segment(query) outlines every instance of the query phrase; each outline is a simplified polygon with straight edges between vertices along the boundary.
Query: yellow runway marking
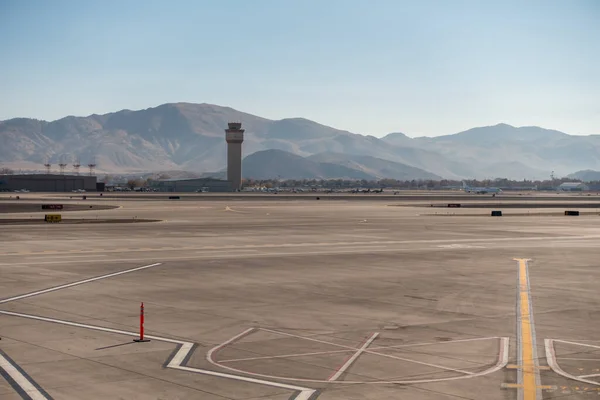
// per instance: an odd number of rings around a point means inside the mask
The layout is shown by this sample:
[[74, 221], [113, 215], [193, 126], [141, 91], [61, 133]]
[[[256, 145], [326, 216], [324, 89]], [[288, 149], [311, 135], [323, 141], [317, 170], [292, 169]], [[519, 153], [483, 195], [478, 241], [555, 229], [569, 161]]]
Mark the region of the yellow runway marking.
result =
[[540, 385], [539, 367], [537, 361], [535, 343], [535, 332], [533, 319], [528, 276], [528, 270], [527, 259], [514, 259], [518, 261], [519, 269], [519, 291], [518, 295], [519, 303], [518, 311], [519, 343], [519, 385], [523, 395], [518, 397], [523, 400], [541, 400]]

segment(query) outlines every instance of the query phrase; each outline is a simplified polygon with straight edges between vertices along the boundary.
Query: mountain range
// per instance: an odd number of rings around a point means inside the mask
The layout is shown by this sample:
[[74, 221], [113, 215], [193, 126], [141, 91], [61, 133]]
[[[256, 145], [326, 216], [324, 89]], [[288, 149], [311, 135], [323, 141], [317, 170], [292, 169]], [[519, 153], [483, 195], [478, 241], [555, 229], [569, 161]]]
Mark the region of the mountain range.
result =
[[[256, 179], [337, 179], [360, 180], [377, 180], [392, 177], [401, 180], [440, 180], [441, 177], [421, 169], [391, 161], [368, 156], [359, 156], [336, 153], [320, 153], [307, 157], [303, 157], [283, 150], [271, 149], [256, 152], [244, 158], [242, 165], [242, 169], [244, 177]], [[225, 169], [216, 174], [205, 174], [209, 176], [223, 178], [227, 177]]]
[[590, 170], [582, 170], [568, 175], [566, 178], [579, 180], [585, 182], [595, 182], [600, 181], [600, 171]]
[[226, 163], [226, 145], [224, 139], [224, 127], [231, 121], [241, 121], [246, 132], [243, 147], [245, 177], [318, 178], [345, 178], [362, 179], [385, 178], [408, 179], [453, 179], [474, 178], [547, 179], [553, 170], [556, 176], [566, 175], [581, 170], [600, 170], [600, 135], [577, 136], [538, 127], [515, 127], [505, 124], [475, 128], [462, 132], [443, 136], [411, 138], [402, 133], [391, 133], [382, 138], [340, 130], [301, 118], [271, 120], [217, 105], [184, 103], [173, 103], [138, 111], [124, 110], [113, 113], [83, 117], [70, 116], [51, 122], [25, 118], [16, 118], [0, 122], [0, 162], [3, 167], [28, 170], [42, 170], [46, 161], [56, 166], [61, 161], [71, 166], [78, 158], [85, 165], [94, 161], [99, 172], [120, 173], [178, 170], [202, 173], [222, 170]]

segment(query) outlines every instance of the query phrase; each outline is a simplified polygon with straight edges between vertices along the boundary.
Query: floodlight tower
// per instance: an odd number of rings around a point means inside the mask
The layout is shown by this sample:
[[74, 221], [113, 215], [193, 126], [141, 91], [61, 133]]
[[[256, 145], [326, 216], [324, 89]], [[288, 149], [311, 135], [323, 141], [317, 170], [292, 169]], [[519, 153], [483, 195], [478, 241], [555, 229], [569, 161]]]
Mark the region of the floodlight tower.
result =
[[60, 158], [59, 165], [60, 174], [63, 175], [64, 175], [64, 172], [67, 165], [67, 162], [65, 161], [65, 157], [63, 154]]
[[94, 171], [96, 167], [96, 162], [95, 157], [93, 157], [91, 162], [87, 165], [89, 169], [89, 174], [90, 176], [94, 176]]
[[48, 174], [48, 176], [51, 172], [51, 165], [49, 159], [47, 158], [44, 164], [44, 166], [46, 170], [46, 174]]
[[80, 169], [81, 165], [80, 158], [78, 157], [73, 165], [74, 170], [76, 175], [79, 175], [80, 173]]
[[228, 123], [228, 129], [225, 130], [226, 134], [226, 140], [228, 149], [227, 152], [227, 180], [231, 182], [232, 190], [237, 191], [241, 190], [242, 172], [242, 145], [245, 130], [241, 128], [242, 124], [238, 122], [232, 122]]

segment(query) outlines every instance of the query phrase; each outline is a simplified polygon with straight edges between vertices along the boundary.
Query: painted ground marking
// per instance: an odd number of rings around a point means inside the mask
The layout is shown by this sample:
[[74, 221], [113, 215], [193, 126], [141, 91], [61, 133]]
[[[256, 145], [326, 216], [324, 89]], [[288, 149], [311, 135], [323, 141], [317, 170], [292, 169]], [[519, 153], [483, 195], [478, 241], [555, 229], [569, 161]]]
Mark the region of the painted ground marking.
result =
[[[184, 362], [193, 350], [194, 343], [150, 335], [146, 335], [147, 338], [170, 343], [177, 344], [179, 348], [166, 367], [190, 372], [230, 379], [291, 390], [297, 393], [292, 399], [295, 400], [308, 400], [316, 391], [312, 389], [298, 386], [228, 374], [221, 373], [213, 371], [187, 367]], [[163, 263], [156, 263], [147, 265], [83, 280], [38, 291], [1, 300], [0, 304], [31, 297], [103, 279], [150, 268], [161, 265]], [[131, 332], [120, 330], [56, 319], [37, 316], [33, 315], [0, 310], [0, 314], [77, 327], [110, 333], [126, 335], [135, 337], [139, 336], [139, 332]], [[31, 388], [32, 383], [24, 378], [16, 379], [9, 375], [18, 385], [24, 392], [36, 394]], [[2, 370], [9, 370], [14, 374], [15, 366], [6, 365], [0, 359]], [[51, 400], [50, 396], [46, 394], [45, 397], [24, 397], [25, 399], [42, 400]], [[41, 388], [37, 388], [39, 393], [45, 393]]]
[[514, 259], [518, 262], [519, 272], [517, 306], [517, 321], [518, 333], [517, 337], [518, 345], [518, 380], [519, 400], [542, 400], [540, 370], [537, 355], [535, 327], [534, 322], [528, 271], [528, 259]]
[[345, 362], [342, 366], [329, 377], [328, 381], [336, 381], [354, 362], [367, 348], [377, 337], [380, 334], [376, 332], [372, 334], [356, 352], [348, 359]]
[[[167, 365], [168, 368], [229, 379], [241, 381], [273, 387], [286, 389], [299, 393], [290, 400], [308, 400], [317, 391], [310, 388], [253, 378], [185, 366], [184, 362], [193, 349], [194, 343], [169, 338], [150, 335], [144, 335], [149, 339], [166, 342], [178, 345], [178, 349]], [[0, 310], [0, 314], [8, 315], [64, 325], [110, 333], [125, 335], [134, 337], [138, 337], [139, 333], [74, 322], [44, 317], [33, 315]]]
[[600, 348], [600, 346], [597, 346], [584, 343], [580, 343], [555, 339], [545, 339], [545, 349], [547, 362], [551, 369], [556, 373], [566, 378], [585, 383], [593, 385], [600, 386], [600, 382], [588, 379], [593, 377], [600, 376], [600, 374], [584, 375], [577, 376], [566, 372], [561, 368], [557, 361], [554, 346], [554, 342], [560, 342], [568, 344], [577, 345], [593, 348]]
[[22, 398], [28, 400], [52, 400], [52, 398], [30, 377], [24, 372], [22, 368], [17, 365], [7, 354], [0, 350], [0, 373]]
[[138, 267], [129, 269], [113, 273], [103, 275], [70, 283], [34, 292], [26, 294], [20, 295], [5, 299], [0, 300], [0, 304], [23, 299], [67, 288], [91, 282], [112, 277], [125, 274], [142, 270], [154, 267], [161, 265], [163, 263], [156, 263]]
[[[499, 339], [499, 352], [498, 359], [495, 365], [487, 370], [476, 373], [448, 367], [390, 355], [376, 351], [375, 350], [391, 349], [412, 346], [406, 345], [387, 346], [368, 348], [370, 338], [374, 340], [376, 336], [372, 335], [363, 346], [357, 348], [327, 341], [288, 333], [265, 328], [255, 328], [253, 332], [262, 331], [319, 343], [341, 348], [339, 350], [257, 357], [230, 359], [215, 361], [214, 356], [218, 351], [251, 333], [247, 330], [210, 350], [207, 355], [207, 361], [218, 367], [237, 373], [272, 379], [277, 379], [300, 382], [352, 384], [382, 384], [401, 383], [405, 384], [435, 382], [471, 378], [486, 375], [504, 368], [508, 364], [509, 338], [499, 337], [467, 339], [446, 342], [418, 343], [413, 346], [440, 345], [448, 343], [495, 339]], [[416, 364], [428, 366], [437, 369], [446, 370], [463, 374], [462, 376], [446, 378], [402, 381], [397, 380], [391, 381], [384, 380], [378, 381], [339, 381], [336, 373], [326, 380], [309, 379], [268, 375], [238, 369], [226, 364], [238, 361], [263, 360], [281, 358], [344, 353], [358, 353], [358, 357], [351, 357], [351, 364], [362, 354], [366, 353]]]

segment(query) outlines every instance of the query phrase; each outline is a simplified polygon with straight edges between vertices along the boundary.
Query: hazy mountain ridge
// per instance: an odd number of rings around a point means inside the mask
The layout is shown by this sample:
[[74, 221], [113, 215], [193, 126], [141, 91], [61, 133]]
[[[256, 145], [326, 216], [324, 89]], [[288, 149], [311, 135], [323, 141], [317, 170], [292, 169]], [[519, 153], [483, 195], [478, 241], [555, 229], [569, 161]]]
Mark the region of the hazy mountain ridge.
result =
[[373, 180], [374, 176], [360, 170], [333, 163], [323, 162], [318, 162], [285, 151], [272, 149], [253, 153], [245, 158], [242, 165], [244, 177], [256, 179], [275, 179], [279, 178], [300, 179], [332, 179], [336, 178], [347, 179], [360, 179]]
[[450, 158], [458, 158], [478, 166], [480, 173], [484, 173], [487, 178], [498, 177], [500, 172], [504, 172], [509, 177], [511, 173], [511, 168], [501, 168], [501, 164], [519, 162], [523, 167], [521, 176], [514, 175], [518, 170], [513, 169], [512, 176], [516, 178], [548, 178], [552, 170], [559, 175], [565, 175], [573, 171], [590, 168], [600, 168], [600, 136], [596, 135], [586, 136], [576, 136], [553, 130], [545, 129], [538, 127], [515, 127], [505, 124], [499, 124], [494, 126], [474, 128], [460, 133], [429, 138], [425, 137], [412, 139], [412, 145], [421, 148], [426, 148], [440, 153]]
[[[271, 149], [253, 153], [244, 159], [242, 165], [243, 178], [262, 179], [275, 179], [284, 177], [292, 179], [361, 179], [372, 180], [390, 178], [405, 180], [420, 179], [440, 179], [440, 177], [423, 170], [402, 164], [369, 156], [351, 156], [334, 153], [321, 153], [307, 157], [303, 157], [286, 151]], [[220, 171], [221, 176], [225, 176], [225, 171]]]
[[[516, 128], [505, 124], [471, 129], [460, 133], [436, 137], [411, 138], [402, 133], [392, 133], [381, 139], [340, 130], [302, 118], [291, 118], [274, 121], [238, 111], [231, 108], [208, 104], [174, 103], [137, 111], [125, 110], [102, 115], [95, 114], [85, 117], [70, 116], [50, 122], [24, 118], [17, 118], [0, 122], [0, 164], [10, 167], [43, 169], [42, 165], [47, 158], [55, 167], [62, 156], [70, 165], [79, 157], [83, 165], [95, 158], [99, 171], [114, 172], [142, 172], [162, 170], [219, 171], [226, 164], [226, 147], [223, 131], [229, 121], [241, 121], [245, 129], [244, 157], [263, 150], [276, 149], [307, 157], [307, 161], [333, 164], [360, 171], [370, 176], [392, 173], [411, 178], [423, 173], [446, 178], [547, 178], [553, 170], [558, 176], [585, 169], [600, 169], [600, 136], [572, 136], [561, 132], [535, 127]], [[366, 156], [397, 163], [375, 168], [363, 158], [364, 165], [355, 158]], [[324, 154], [331, 154], [332, 160], [326, 161]], [[417, 168], [411, 172], [407, 167]]]
[[568, 178], [580, 180], [584, 182], [595, 182], [600, 181], [600, 171], [590, 170], [581, 170], [568, 175]]
[[427, 171], [409, 165], [370, 156], [356, 155], [350, 155], [338, 153], [331, 153], [320, 153], [307, 157], [309, 160], [321, 163], [333, 163], [355, 170], [360, 171], [371, 176], [371, 179], [377, 179], [392, 178], [400, 180], [439, 180], [441, 177]]

